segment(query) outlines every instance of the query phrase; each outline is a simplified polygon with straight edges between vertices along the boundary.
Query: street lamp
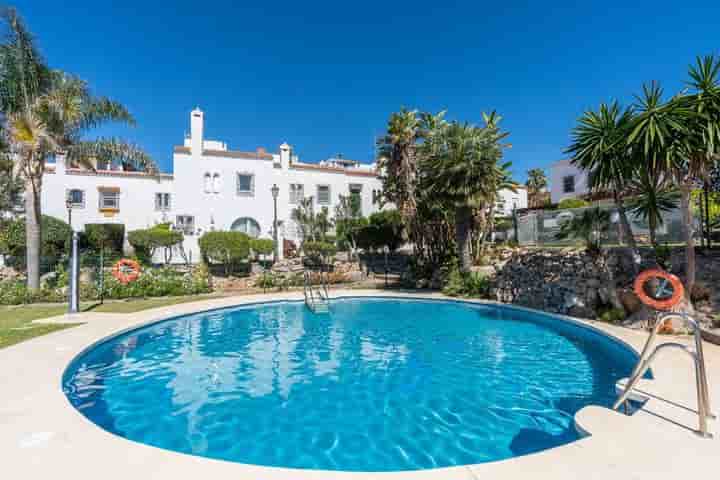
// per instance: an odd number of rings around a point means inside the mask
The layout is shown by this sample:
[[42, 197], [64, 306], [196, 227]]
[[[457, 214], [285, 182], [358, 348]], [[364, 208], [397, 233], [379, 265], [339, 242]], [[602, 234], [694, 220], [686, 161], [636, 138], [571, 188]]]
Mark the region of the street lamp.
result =
[[273, 253], [273, 263], [276, 263], [279, 255], [278, 250], [279, 246], [278, 245], [277, 222], [277, 198], [279, 194], [279, 187], [275, 184], [272, 185], [271, 191], [273, 199], [274, 205], [273, 233], [274, 248]]
[[68, 214], [68, 223], [72, 230], [72, 207], [73, 205], [71, 196], [71, 192], [68, 191], [67, 195], [66, 196], [66, 201], [65, 203]]

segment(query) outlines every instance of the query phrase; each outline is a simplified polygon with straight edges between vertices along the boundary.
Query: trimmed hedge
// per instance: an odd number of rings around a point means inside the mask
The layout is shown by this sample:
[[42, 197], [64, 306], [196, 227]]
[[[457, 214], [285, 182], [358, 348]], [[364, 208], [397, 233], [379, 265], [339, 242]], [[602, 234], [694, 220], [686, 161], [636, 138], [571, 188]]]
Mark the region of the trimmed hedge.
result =
[[206, 263], [215, 263], [222, 264], [225, 270], [225, 274], [229, 275], [234, 271], [238, 264], [248, 259], [250, 252], [250, 237], [244, 233], [228, 231], [216, 231], [212, 232], [207, 232], [201, 236], [198, 242], [203, 258]]
[[117, 253], [122, 254], [123, 250], [125, 233], [125, 226], [122, 224], [109, 224], [86, 224], [84, 230], [88, 245], [94, 250], [98, 251], [103, 248], [110, 250]]
[[578, 198], [568, 198], [560, 201], [557, 207], [559, 209], [569, 209], [582, 208], [590, 206], [590, 203], [582, 199]]
[[184, 238], [182, 232], [170, 229], [170, 224], [160, 224], [148, 229], [133, 230], [128, 233], [128, 241], [134, 249], [136, 255], [142, 262], [147, 264], [151, 263], [155, 252], [160, 248], [164, 248], [164, 259], [167, 264], [172, 260], [172, 248], [182, 242]]
[[250, 248], [255, 255], [269, 255], [273, 253], [275, 245], [275, 242], [271, 239], [251, 239], [250, 242]]
[[[41, 221], [41, 255], [48, 257], [59, 257], [69, 252], [72, 232], [70, 227], [66, 222], [51, 216], [43, 215]], [[19, 219], [8, 220], [0, 222], [0, 254], [21, 258], [25, 258], [26, 237], [25, 218], [17, 218]]]

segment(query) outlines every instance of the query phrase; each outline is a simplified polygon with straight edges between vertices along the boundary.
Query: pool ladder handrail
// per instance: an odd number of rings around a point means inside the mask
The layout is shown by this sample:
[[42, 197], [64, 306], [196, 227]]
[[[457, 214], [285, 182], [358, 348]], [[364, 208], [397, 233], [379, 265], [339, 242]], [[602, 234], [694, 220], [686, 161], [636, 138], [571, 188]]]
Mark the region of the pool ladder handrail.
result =
[[319, 272], [320, 278], [320, 288], [316, 291], [315, 291], [310, 274], [306, 268], [304, 271], [304, 294], [306, 306], [315, 313], [327, 313], [329, 310], [329, 298], [327, 284], [325, 277], [323, 275], [323, 267], [322, 264]]
[[[693, 360], [695, 368], [695, 373], [699, 423], [698, 434], [704, 438], [713, 438], [708, 429], [708, 419], [716, 418], [710, 410], [710, 400], [703, 346], [702, 334], [700, 324], [686, 313], [674, 312], [667, 312], [659, 316], [643, 348], [637, 364], [629, 378], [622, 393], [613, 405], [613, 410], [618, 410], [623, 404], [627, 413], [627, 401], [633, 389], [649, 369], [653, 361], [661, 350], [673, 348], [682, 350], [687, 353]], [[675, 342], [663, 343], [652, 349], [660, 329], [669, 318], [679, 318], [693, 328], [694, 344], [694, 350], [686, 345]]]

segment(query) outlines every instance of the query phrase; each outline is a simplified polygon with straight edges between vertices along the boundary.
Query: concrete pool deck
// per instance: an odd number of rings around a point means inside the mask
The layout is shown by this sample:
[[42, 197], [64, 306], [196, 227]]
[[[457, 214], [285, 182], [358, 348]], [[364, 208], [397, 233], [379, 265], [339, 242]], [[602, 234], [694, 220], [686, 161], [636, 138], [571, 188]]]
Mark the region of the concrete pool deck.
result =
[[[58, 322], [87, 322], [81, 326], [57, 332], [0, 350], [0, 474], [9, 480], [59, 478], [78, 479], [198, 479], [202, 480], [245, 479], [419, 479], [468, 480], [483, 479], [667, 479], [691, 476], [710, 477], [717, 470], [720, 457], [720, 421], [708, 421], [715, 438], [705, 440], [695, 433], [697, 426], [695, 387], [691, 359], [681, 352], [669, 351], [658, 357], [653, 368], [655, 379], [647, 385], [650, 398], [643, 409], [631, 417], [599, 407], [586, 407], [576, 415], [576, 424], [591, 435], [570, 444], [526, 456], [477, 465], [408, 472], [363, 473], [284, 469], [232, 463], [177, 453], [129, 441], [105, 431], [88, 420], [71, 406], [61, 389], [62, 374], [73, 358], [92, 344], [110, 335], [165, 318], [215, 308], [265, 301], [303, 299], [301, 291], [214, 299], [174, 305], [130, 314], [88, 313], [52, 318]], [[712, 412], [718, 413], [720, 396], [720, 347], [705, 343]], [[648, 334], [596, 322], [573, 320], [586, 324], [616, 337], [639, 350]], [[335, 290], [330, 296], [385, 296], [415, 298], [446, 298], [436, 294], [416, 294], [376, 291]], [[691, 337], [671, 337], [673, 341], [691, 344]]]

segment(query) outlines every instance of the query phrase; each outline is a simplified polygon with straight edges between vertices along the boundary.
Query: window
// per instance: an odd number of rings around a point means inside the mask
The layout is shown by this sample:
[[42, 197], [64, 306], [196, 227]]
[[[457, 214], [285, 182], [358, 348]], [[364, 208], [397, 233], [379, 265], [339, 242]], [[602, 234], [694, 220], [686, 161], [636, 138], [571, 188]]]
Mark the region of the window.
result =
[[254, 175], [245, 173], [237, 173], [237, 194], [239, 195], [250, 196], [254, 195]]
[[119, 203], [120, 197], [120, 193], [119, 189], [99, 189], [99, 210], [114, 210], [116, 211], [120, 209], [120, 205]]
[[191, 236], [195, 234], [194, 216], [186, 215], [178, 215], [176, 218], [176, 229], [180, 231], [185, 235]]
[[207, 193], [211, 193], [212, 191], [212, 178], [210, 173], [205, 173], [204, 176], [204, 192]]
[[85, 192], [82, 190], [76, 189], [72, 189], [67, 191], [67, 198], [72, 209], [81, 209], [85, 207]]
[[212, 189], [213, 193], [220, 193], [221, 187], [220, 174], [218, 173], [214, 173], [212, 179]]
[[317, 185], [317, 203], [323, 205], [329, 205], [331, 200], [330, 186], [326, 185]]
[[252, 218], [247, 217], [243, 217], [238, 219], [232, 224], [231, 229], [232, 231], [241, 232], [246, 234], [253, 238], [259, 237], [261, 232], [260, 226], [258, 222]]
[[171, 208], [171, 198], [170, 193], [155, 193], [155, 211], [169, 211]]
[[373, 189], [372, 194], [372, 202], [374, 205], [378, 205], [381, 203], [382, 199], [382, 191], [379, 189]]
[[574, 193], [575, 191], [575, 177], [574, 175], [571, 175], [563, 177], [563, 193]]
[[289, 195], [289, 200], [290, 204], [299, 204], [303, 200], [304, 196], [304, 188], [303, 184], [290, 184]]

